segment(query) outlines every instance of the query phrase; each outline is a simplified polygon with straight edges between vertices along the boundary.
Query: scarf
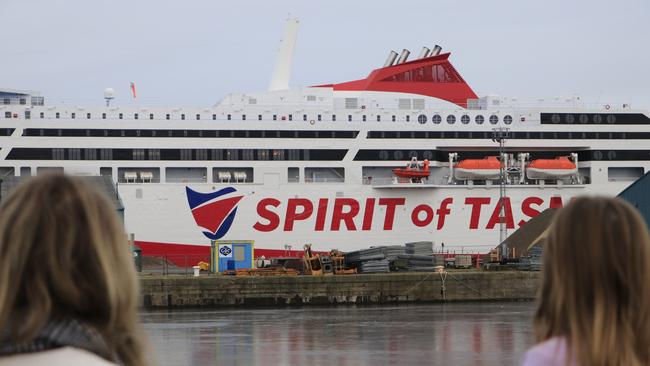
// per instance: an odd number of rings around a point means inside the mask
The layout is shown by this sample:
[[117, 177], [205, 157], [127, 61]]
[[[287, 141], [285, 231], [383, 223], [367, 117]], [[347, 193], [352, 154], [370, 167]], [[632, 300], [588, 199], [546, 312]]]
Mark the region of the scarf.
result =
[[93, 328], [72, 319], [63, 319], [59, 320], [50, 320], [40, 331], [34, 339], [29, 342], [21, 344], [15, 344], [10, 338], [7, 331], [0, 336], [0, 357], [26, 353], [31, 353], [55, 349], [65, 347], [71, 347], [87, 351], [96, 355], [110, 362], [116, 362], [117, 358], [115, 354], [111, 351], [101, 335]]

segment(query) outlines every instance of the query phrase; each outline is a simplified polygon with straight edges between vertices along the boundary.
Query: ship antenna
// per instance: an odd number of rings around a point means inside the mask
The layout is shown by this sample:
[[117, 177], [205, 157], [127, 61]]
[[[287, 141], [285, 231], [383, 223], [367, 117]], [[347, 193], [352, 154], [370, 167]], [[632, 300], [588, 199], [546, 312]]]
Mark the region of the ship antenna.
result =
[[287, 20], [284, 35], [280, 43], [274, 69], [268, 91], [284, 90], [289, 89], [289, 82], [294, 48], [299, 24], [299, 19], [290, 17]]

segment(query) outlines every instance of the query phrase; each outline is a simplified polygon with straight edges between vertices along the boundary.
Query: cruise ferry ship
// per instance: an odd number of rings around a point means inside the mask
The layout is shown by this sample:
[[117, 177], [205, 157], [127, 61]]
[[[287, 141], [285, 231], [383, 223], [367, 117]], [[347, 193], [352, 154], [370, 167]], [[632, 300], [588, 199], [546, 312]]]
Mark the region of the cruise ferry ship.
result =
[[109, 90], [105, 106], [50, 105], [36, 92], [0, 89], [0, 176], [23, 176], [55, 171], [78, 175], [108, 175], [115, 181], [125, 208], [125, 224], [145, 255], [207, 254], [212, 240], [255, 240], [256, 256], [286, 255], [311, 242], [315, 250], [354, 250], [371, 246], [429, 240], [438, 248], [482, 254], [499, 244], [503, 229], [514, 231], [546, 208], [563, 206], [575, 195], [592, 194], [615, 195], [650, 169], [650, 114], [625, 104], [588, 104], [575, 97], [524, 102], [504, 97], [478, 96], [453, 66], [451, 54], [438, 47], [423, 48], [417, 57], [391, 51], [385, 63], [360, 80], [289, 89], [289, 77], [298, 21], [290, 18], [268, 91], [229, 95], [215, 105], [202, 108], [176, 107], [126, 107], [111, 104]]

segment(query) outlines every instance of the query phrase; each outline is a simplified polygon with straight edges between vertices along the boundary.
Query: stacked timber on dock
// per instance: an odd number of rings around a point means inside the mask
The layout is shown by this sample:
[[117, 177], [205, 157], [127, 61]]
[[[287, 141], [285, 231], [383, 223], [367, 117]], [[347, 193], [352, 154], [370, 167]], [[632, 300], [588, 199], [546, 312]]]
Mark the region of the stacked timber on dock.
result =
[[346, 265], [357, 268], [360, 273], [385, 273], [391, 271], [434, 271], [433, 242], [423, 242], [407, 243], [402, 246], [397, 245], [389, 246], [381, 246], [345, 253]]
[[386, 273], [390, 272], [390, 264], [389, 260], [385, 259], [379, 259], [381, 260], [376, 260], [364, 261], [359, 263], [358, 268], [360, 273]]
[[429, 256], [433, 255], [433, 243], [429, 241], [422, 241], [418, 242], [405, 243], [406, 250], [406, 254], [425, 256]]

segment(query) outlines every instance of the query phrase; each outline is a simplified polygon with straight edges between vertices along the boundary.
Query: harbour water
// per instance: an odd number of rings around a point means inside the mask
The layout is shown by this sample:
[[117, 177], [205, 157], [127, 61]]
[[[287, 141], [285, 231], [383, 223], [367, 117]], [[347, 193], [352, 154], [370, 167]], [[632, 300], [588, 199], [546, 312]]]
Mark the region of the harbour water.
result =
[[517, 365], [526, 349], [533, 343], [531, 322], [535, 304], [530, 302], [454, 303], [421, 305], [312, 307], [297, 308], [151, 311], [143, 314], [145, 328], [150, 337], [157, 364], [165, 366], [180, 365], [387, 365]]

